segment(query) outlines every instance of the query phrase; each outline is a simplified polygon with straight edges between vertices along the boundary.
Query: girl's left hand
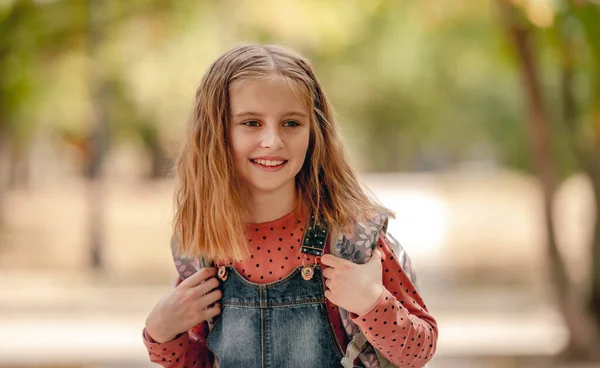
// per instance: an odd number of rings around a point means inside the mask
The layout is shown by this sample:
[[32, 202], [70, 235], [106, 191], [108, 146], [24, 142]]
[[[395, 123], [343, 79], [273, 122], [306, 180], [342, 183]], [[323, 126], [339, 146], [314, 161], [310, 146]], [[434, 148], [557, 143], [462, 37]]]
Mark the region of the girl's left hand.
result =
[[336, 305], [360, 316], [368, 312], [376, 303], [384, 289], [382, 281], [382, 275], [381, 254], [379, 250], [375, 250], [370, 260], [364, 264], [356, 264], [329, 254], [324, 255], [321, 259], [321, 263], [327, 267], [323, 271], [323, 275], [327, 289], [325, 292], [325, 297]]

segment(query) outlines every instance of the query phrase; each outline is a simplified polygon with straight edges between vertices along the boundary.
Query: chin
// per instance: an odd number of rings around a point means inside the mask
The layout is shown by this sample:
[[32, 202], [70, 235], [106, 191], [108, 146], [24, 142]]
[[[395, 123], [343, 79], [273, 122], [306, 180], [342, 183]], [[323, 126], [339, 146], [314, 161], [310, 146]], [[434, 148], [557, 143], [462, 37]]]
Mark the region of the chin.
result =
[[255, 191], [261, 192], [262, 193], [279, 192], [285, 188], [286, 187], [285, 183], [281, 184], [269, 184], [263, 183], [257, 184], [259, 183], [251, 183], [251, 188]]
[[295, 188], [295, 179], [293, 178], [288, 180], [283, 181], [279, 180], [270, 180], [272, 181], [264, 180], [260, 180], [246, 181], [251, 191], [262, 193], [270, 193], [281, 192], [286, 190], [286, 188]]

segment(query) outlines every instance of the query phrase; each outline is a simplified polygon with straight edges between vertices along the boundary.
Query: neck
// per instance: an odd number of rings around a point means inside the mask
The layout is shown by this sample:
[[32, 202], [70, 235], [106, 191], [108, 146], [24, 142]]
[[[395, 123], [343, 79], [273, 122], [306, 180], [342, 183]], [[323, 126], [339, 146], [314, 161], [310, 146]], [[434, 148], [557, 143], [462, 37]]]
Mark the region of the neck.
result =
[[295, 186], [290, 187], [283, 187], [276, 191], [263, 192], [255, 191], [251, 192], [247, 200], [247, 205], [249, 209], [250, 221], [252, 223], [260, 223], [269, 222], [281, 218], [293, 210], [296, 205], [296, 195]]

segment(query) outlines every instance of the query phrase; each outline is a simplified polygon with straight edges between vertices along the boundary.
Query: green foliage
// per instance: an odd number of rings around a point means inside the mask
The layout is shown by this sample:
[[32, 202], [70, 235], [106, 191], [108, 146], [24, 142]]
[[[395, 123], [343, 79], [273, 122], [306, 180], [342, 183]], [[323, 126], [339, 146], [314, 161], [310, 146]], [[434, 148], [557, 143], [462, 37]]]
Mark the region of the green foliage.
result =
[[[223, 51], [240, 42], [281, 43], [298, 49], [312, 59], [335, 107], [354, 158], [362, 170], [445, 170], [466, 161], [486, 160], [528, 171], [530, 164], [523, 121], [524, 99], [512, 52], [501, 29], [493, 2], [454, 2], [378, 0], [353, 2], [304, 0], [274, 1], [186, 1], [168, 2], [153, 0], [91, 2], [82, 0], [40, 2], [17, 0], [0, 5], [0, 126], [11, 126], [12, 138], [26, 142], [40, 125], [83, 135], [88, 131], [91, 105], [88, 81], [92, 69], [110, 90], [110, 124], [113, 138], [137, 135], [150, 148], [179, 140], [185, 129], [195, 88], [210, 62]], [[555, 38], [566, 21], [579, 28], [578, 51], [591, 56], [586, 63], [579, 63], [576, 70], [576, 94], [581, 117], [600, 103], [600, 32], [597, 5], [575, 6], [564, 2], [552, 27], [538, 30], [535, 40], [547, 99], [556, 129], [561, 129], [560, 95], [556, 90], [559, 79]], [[97, 7], [94, 17], [103, 36], [92, 56], [89, 49], [90, 3]], [[563, 176], [575, 168], [566, 143], [559, 138], [555, 143]], [[586, 82], [591, 75], [596, 82], [592, 85]]]

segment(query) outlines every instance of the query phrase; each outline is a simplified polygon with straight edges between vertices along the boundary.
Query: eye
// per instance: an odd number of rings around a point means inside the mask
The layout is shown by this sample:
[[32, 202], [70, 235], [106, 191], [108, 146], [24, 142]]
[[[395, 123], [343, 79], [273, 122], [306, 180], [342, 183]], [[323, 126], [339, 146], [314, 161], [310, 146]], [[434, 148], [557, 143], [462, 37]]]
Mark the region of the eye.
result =
[[284, 126], [289, 127], [295, 127], [300, 126], [300, 123], [296, 121], [292, 120], [291, 120], [284, 122]]
[[255, 127], [260, 125], [261, 124], [257, 121], [245, 121], [247, 122], [243, 122], [242, 125], [243, 125], [251, 127]]

